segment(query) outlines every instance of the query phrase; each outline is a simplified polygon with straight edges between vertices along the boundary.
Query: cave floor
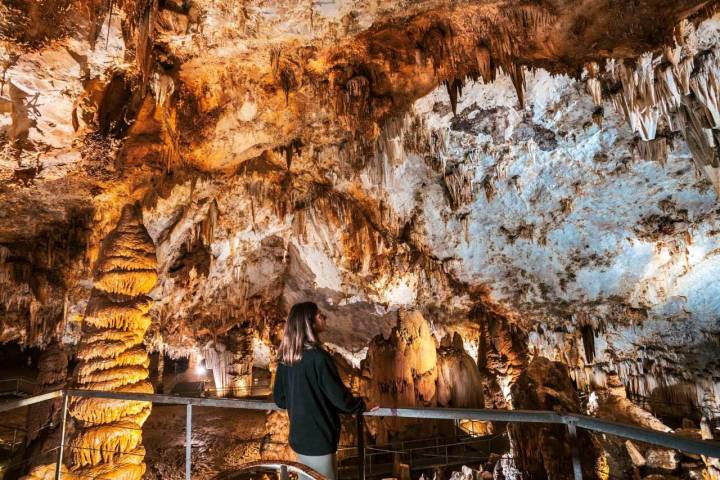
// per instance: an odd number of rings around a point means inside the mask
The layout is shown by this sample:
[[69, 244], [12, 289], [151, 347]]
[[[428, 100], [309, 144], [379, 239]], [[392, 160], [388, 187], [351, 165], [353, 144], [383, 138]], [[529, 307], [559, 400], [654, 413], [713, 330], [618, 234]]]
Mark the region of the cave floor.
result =
[[[265, 412], [209, 407], [193, 407], [192, 446], [192, 479], [209, 479], [224, 471], [232, 469], [247, 462], [247, 455], [264, 435]], [[148, 468], [144, 478], [149, 479], [184, 479], [185, 405], [154, 405], [152, 412], [143, 429], [143, 442], [147, 451], [146, 461]]]

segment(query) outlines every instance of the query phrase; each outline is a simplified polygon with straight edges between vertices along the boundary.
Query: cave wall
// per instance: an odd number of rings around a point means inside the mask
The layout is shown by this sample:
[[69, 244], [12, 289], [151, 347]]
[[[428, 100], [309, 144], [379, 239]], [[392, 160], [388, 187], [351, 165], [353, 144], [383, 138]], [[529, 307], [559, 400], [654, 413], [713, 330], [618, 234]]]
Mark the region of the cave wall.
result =
[[[138, 202], [144, 230], [156, 250], [158, 283], [147, 286], [147, 330], [139, 328], [134, 342], [172, 357], [190, 356], [216, 365], [218, 385], [245, 384], [253, 355], [270, 369], [287, 310], [296, 301], [314, 300], [328, 313], [329, 327], [323, 340], [357, 369], [363, 360], [382, 385], [404, 384], [400, 397], [374, 391], [373, 396], [402, 404], [451, 404], [445, 363], [465, 366], [468, 382], [482, 382], [482, 395], [460, 402], [509, 408], [528, 395], [527, 372], [543, 358], [564, 365], [578, 389], [598, 392], [610, 416], [621, 410], [634, 422], [654, 422], [632, 409], [641, 404], [660, 414], [671, 400], [701, 412], [693, 422], [716, 418], [720, 397], [718, 380], [720, 232], [717, 204], [718, 49], [720, 26], [713, 1], [642, 2], [631, 10], [621, 2], [443, 2], [327, 2], [323, 4], [129, 1], [119, 2], [32, 1], [0, 3], [0, 50], [3, 70], [0, 108], [0, 341], [43, 347], [56, 340], [81, 357], [95, 307], [94, 274], [103, 267], [103, 241], [123, 217], [122, 206]], [[416, 354], [404, 342], [398, 315], [413, 325], [418, 314], [424, 319], [413, 334], [430, 353], [437, 338], [461, 334], [466, 354], [454, 342], [419, 371], [441, 381], [425, 381], [412, 372]], [[479, 370], [470, 374], [468, 354]]]

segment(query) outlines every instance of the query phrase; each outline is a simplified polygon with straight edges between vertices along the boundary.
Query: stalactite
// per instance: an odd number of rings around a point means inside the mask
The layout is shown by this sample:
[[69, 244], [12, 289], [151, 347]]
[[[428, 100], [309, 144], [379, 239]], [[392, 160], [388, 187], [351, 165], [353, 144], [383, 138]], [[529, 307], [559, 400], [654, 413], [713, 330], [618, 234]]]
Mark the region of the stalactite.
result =
[[718, 157], [718, 144], [715, 131], [706, 128], [706, 124], [707, 119], [699, 113], [698, 101], [689, 96], [683, 98], [683, 104], [680, 111], [681, 114], [680, 119], [684, 136], [697, 167], [699, 171], [703, 172], [713, 185], [720, 196], [720, 161]]
[[453, 115], [457, 115], [457, 104], [458, 100], [462, 93], [462, 80], [455, 78], [453, 79], [449, 79], [444, 82], [447, 89], [452, 109]]
[[596, 62], [592, 62], [586, 65], [585, 70], [587, 74], [586, 88], [589, 94], [591, 95], [595, 108], [592, 115], [593, 120], [598, 126], [602, 126], [604, 115], [604, 111], [602, 99], [602, 83], [598, 77], [600, 69]]
[[514, 63], [510, 63], [506, 68], [508, 68], [508, 73], [511, 79], [516, 91], [518, 98], [519, 103], [521, 108], [524, 108], [525, 104], [526, 81], [525, 74], [525, 66]]
[[651, 52], [642, 55], [634, 67], [629, 67], [622, 61], [608, 60], [604, 74], [598, 73], [593, 63], [586, 67], [588, 75], [587, 87], [597, 107], [602, 91], [601, 82], [606, 82], [616, 109], [624, 115], [633, 131], [639, 135], [638, 152], [641, 157], [665, 164], [668, 152], [665, 139], [657, 137], [660, 122], [664, 122], [671, 131], [682, 131], [699, 171], [706, 175], [720, 196], [720, 170], [716, 153], [720, 128], [720, 50], [716, 49], [698, 53], [698, 42], [694, 26], [685, 20], [676, 28], [675, 45], [665, 47], [659, 57]]
[[299, 139], [295, 139], [286, 145], [278, 148], [278, 151], [285, 156], [287, 170], [290, 171], [292, 163], [293, 155], [299, 156], [301, 153], [301, 149], [303, 145]]
[[[75, 370], [76, 387], [114, 391], [153, 393], [152, 385], [147, 381], [149, 375], [147, 354], [140, 345], [150, 319], [146, 316], [151, 303], [146, 296], [157, 281], [154, 245], [143, 225], [137, 207], [127, 205], [122, 211], [118, 226], [106, 239], [100, 258], [83, 329], [84, 338], [78, 349], [79, 363]], [[93, 476], [101, 475], [105, 478], [140, 479], [145, 471], [143, 460], [144, 450], [141, 445], [142, 426], [150, 413], [151, 403], [90, 398], [84, 398], [71, 401], [69, 413], [77, 423], [77, 430], [69, 446], [73, 474]]]
[[660, 113], [656, 95], [655, 82], [654, 58], [652, 53], [647, 53], [641, 56], [635, 69], [628, 68], [623, 63], [619, 63], [615, 66], [610, 67], [612, 74], [622, 85], [622, 91], [613, 97], [617, 109], [623, 112], [634, 132], [638, 133], [644, 141], [654, 140], [656, 134]]
[[582, 337], [585, 357], [587, 363], [592, 363], [594, 359], [595, 355], [595, 334], [592, 325], [584, 325], [580, 328]]
[[219, 217], [219, 207], [216, 199], [213, 199], [210, 203], [206, 217], [201, 224], [200, 235], [203, 245], [208, 246], [213, 244], [215, 233], [215, 226], [217, 225]]
[[665, 137], [660, 137], [647, 141], [641, 139], [637, 144], [637, 151], [640, 157], [647, 160], [655, 161], [665, 166], [667, 162], [668, 154], [667, 141]]
[[599, 107], [602, 106], [602, 84], [598, 78], [599, 68], [598, 64], [596, 62], [588, 63], [585, 68], [588, 76], [587, 84], [587, 89], [591, 96], [595, 107]]
[[133, 9], [129, 14], [132, 20], [129, 25], [134, 29], [135, 53], [136, 64], [141, 76], [141, 88], [144, 91], [150, 80], [150, 74], [153, 62], [152, 47], [153, 45], [156, 19], [158, 11], [158, 0], [137, 0], [139, 1], [127, 3]]
[[490, 83], [495, 81], [496, 75], [496, 68], [494, 67], [490, 51], [486, 46], [483, 45], [476, 47], [475, 52], [476, 61], [479, 74], [485, 83]]
[[474, 169], [463, 164], [456, 167], [453, 171], [444, 177], [444, 182], [451, 201], [451, 208], [454, 210], [473, 202], [475, 198], [474, 173]]

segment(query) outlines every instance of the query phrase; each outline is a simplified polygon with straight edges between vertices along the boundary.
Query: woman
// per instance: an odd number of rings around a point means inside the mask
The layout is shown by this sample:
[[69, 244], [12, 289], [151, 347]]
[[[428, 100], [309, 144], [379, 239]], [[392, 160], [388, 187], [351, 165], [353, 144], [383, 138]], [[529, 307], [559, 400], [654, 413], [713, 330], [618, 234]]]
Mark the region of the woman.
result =
[[314, 302], [295, 304], [290, 310], [279, 352], [279, 364], [273, 389], [274, 400], [278, 407], [288, 410], [290, 423], [289, 444], [298, 457], [299, 461], [331, 480], [335, 480], [335, 454], [337, 450], [341, 426], [339, 413], [361, 413], [365, 408], [364, 400], [353, 396], [340, 379], [337, 368], [329, 354], [323, 350], [317, 334], [325, 329], [326, 319]]

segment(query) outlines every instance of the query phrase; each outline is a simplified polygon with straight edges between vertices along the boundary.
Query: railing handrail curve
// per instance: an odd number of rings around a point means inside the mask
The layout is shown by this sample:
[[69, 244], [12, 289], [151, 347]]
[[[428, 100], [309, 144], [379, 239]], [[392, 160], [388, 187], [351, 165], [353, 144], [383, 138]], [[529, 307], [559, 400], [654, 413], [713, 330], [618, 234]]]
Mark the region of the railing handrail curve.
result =
[[[363, 413], [367, 417], [395, 417], [454, 420], [462, 419], [509, 422], [514, 423], [532, 423], [561, 424], [618, 436], [628, 439], [715, 458], [720, 458], [720, 443], [712, 441], [683, 437], [676, 434], [652, 430], [645, 428], [573, 413], [561, 413], [549, 411], [477, 409], [439, 408], [383, 408]], [[271, 401], [228, 398], [212, 398], [182, 397], [169, 395], [66, 389], [54, 391], [35, 396], [0, 403], [0, 412], [65, 396], [70, 397], [87, 397], [142, 401], [153, 403], [234, 408], [253, 410], [281, 410]]]

